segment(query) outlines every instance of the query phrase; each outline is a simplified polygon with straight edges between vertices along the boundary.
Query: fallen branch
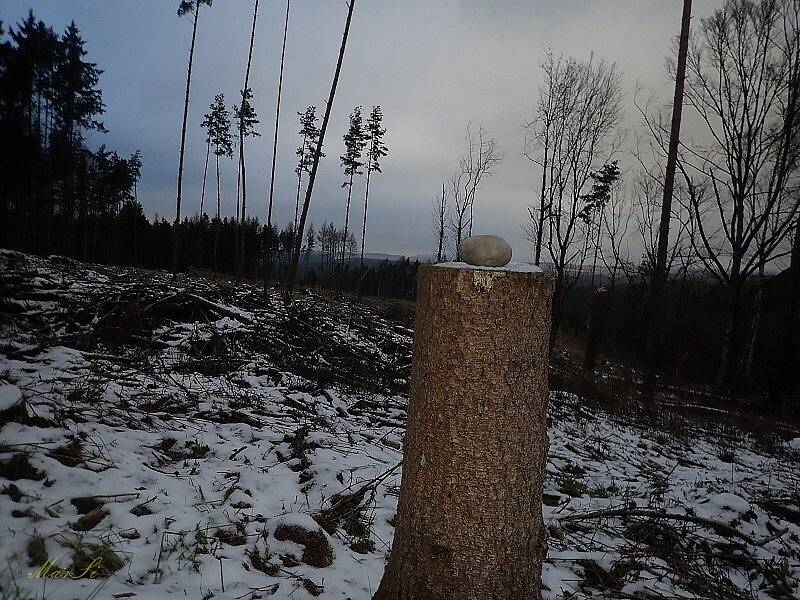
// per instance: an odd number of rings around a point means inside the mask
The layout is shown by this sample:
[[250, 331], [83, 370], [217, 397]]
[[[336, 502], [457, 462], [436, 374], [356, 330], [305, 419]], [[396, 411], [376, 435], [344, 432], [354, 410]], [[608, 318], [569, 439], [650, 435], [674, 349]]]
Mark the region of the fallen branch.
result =
[[620, 509], [608, 509], [570, 515], [562, 518], [561, 521], [573, 521], [619, 517], [639, 517], [692, 523], [710, 528], [720, 535], [738, 538], [753, 546], [761, 546], [780, 537], [788, 532], [788, 528], [783, 528], [772, 535], [761, 538], [754, 538], [725, 523], [707, 518], [684, 514], [669, 513], [651, 509], [632, 509], [622, 508]]

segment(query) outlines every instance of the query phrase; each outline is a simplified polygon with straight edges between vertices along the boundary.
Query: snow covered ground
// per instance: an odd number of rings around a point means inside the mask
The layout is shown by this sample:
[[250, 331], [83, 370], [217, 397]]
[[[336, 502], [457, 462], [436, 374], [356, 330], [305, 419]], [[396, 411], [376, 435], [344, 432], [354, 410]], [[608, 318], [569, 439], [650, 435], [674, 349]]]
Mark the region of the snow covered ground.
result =
[[[399, 490], [411, 331], [361, 306], [309, 294], [287, 309], [276, 294], [245, 285], [236, 290], [210, 281], [183, 279], [174, 284], [166, 274], [85, 265], [62, 258], [43, 259], [0, 250], [0, 584], [7, 598], [207, 598], [234, 599], [319, 597], [367, 600], [379, 583], [393, 534], [392, 522]], [[543, 576], [543, 598], [792, 598], [800, 593], [800, 438], [768, 447], [738, 432], [682, 435], [659, 431], [585, 407], [575, 396], [554, 391], [551, 400], [550, 447], [544, 498], [549, 550]]]

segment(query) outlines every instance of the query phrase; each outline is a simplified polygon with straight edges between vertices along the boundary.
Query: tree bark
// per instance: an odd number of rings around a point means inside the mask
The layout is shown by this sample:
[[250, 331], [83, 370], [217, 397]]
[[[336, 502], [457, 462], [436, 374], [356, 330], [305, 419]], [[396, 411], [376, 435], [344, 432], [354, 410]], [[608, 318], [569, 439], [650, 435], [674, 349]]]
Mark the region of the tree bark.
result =
[[423, 265], [419, 272], [411, 392], [404, 449], [404, 463], [394, 541], [389, 562], [374, 600], [515, 600], [539, 598], [541, 565], [546, 550], [541, 505], [542, 480], [547, 447], [547, 347], [552, 291], [552, 276], [541, 272], [519, 272], [452, 267], [445, 265]]

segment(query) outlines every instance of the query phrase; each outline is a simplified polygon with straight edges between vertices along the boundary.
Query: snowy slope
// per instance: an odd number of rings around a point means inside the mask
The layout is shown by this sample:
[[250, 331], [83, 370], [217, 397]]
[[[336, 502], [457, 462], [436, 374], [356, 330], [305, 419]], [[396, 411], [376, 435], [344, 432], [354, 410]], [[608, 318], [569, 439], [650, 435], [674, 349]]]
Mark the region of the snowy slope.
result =
[[[368, 599], [377, 587], [391, 542], [400, 476], [411, 332], [362, 307], [309, 295], [287, 310], [276, 294], [245, 286], [237, 290], [200, 280], [171, 281], [165, 274], [87, 266], [64, 259], [43, 259], [0, 250], [0, 424], [0, 551], [3, 555], [2, 585], [35, 598], [299, 598], [310, 597]], [[767, 449], [743, 436], [674, 436], [588, 409], [573, 396], [553, 391], [545, 503], [549, 550], [543, 578], [545, 598], [622, 597], [795, 598], [800, 590], [800, 448], [793, 442]], [[74, 580], [33, 577], [46, 557], [57, 560], [59, 568], [96, 576]]]

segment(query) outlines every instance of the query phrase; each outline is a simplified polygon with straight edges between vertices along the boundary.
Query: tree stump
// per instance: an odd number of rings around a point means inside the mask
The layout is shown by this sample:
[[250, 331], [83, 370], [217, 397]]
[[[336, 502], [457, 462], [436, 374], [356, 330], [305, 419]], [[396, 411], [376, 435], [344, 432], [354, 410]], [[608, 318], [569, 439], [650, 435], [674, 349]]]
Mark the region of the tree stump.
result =
[[553, 278], [533, 267], [480, 268], [448, 263], [422, 266], [419, 272], [408, 425], [404, 445], [404, 462], [394, 541], [390, 559], [374, 600], [531, 600], [539, 598], [542, 559], [546, 549], [541, 506], [542, 481], [548, 443], [546, 421], [548, 397], [547, 362]]

